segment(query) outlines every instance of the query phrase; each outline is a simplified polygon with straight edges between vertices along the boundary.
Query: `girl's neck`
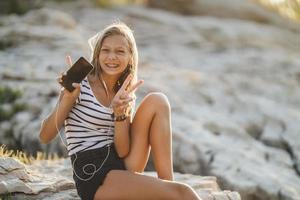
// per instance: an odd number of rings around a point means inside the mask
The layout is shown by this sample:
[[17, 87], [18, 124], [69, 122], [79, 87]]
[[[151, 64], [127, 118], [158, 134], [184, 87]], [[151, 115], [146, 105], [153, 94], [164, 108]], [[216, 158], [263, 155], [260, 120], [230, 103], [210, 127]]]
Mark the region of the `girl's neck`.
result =
[[107, 75], [103, 73], [102, 74], [98, 74], [98, 78], [99, 76], [100, 81], [104, 81], [105, 86], [106, 85], [108, 92], [113, 93], [114, 93], [114, 87], [118, 79], [118, 77], [114, 76]]

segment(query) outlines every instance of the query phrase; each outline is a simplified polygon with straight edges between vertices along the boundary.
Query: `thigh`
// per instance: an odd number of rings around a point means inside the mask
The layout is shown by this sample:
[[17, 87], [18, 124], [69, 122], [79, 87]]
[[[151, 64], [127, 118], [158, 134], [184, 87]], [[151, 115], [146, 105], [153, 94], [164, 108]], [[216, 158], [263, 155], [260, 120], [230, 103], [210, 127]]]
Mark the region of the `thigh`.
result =
[[143, 172], [148, 160], [150, 151], [149, 133], [151, 124], [155, 113], [152, 97], [154, 95], [147, 95], [142, 101], [136, 112], [131, 125], [130, 134], [130, 151], [128, 155], [124, 159], [125, 164], [127, 169], [132, 171]]
[[100, 186], [96, 192], [94, 200], [138, 200], [142, 199], [147, 200], [164, 200], [176, 199], [180, 196], [180, 192], [181, 184], [174, 182], [162, 180], [152, 177], [128, 171], [122, 170], [111, 170], [107, 175], [104, 181], [103, 185]]

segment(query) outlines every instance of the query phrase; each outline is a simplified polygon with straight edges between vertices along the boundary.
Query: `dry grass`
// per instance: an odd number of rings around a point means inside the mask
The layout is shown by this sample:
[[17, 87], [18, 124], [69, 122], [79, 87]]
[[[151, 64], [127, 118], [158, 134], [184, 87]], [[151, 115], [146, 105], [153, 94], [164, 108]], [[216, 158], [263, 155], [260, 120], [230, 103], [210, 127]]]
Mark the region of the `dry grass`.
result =
[[17, 159], [23, 163], [26, 164], [31, 164], [35, 161], [40, 160], [56, 160], [61, 158], [56, 154], [47, 154], [43, 152], [37, 152], [36, 156], [33, 156], [26, 153], [22, 151], [16, 150], [8, 150], [6, 146], [5, 145], [1, 145], [0, 148], [0, 157], [11, 157]]

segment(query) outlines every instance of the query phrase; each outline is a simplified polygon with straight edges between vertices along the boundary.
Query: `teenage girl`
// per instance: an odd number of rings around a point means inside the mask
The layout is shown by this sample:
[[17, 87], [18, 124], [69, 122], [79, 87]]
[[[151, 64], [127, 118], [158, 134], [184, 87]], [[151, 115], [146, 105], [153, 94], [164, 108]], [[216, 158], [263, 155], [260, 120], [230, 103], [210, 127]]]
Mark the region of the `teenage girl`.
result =
[[[48, 143], [59, 133], [59, 129], [64, 125], [67, 143], [68, 154], [70, 155], [73, 169], [73, 176], [78, 194], [83, 200], [141, 200], [157, 200], [161, 199], [168, 200], [197, 200], [201, 199], [192, 188], [185, 184], [173, 181], [172, 153], [171, 114], [170, 106], [167, 97], [161, 93], [150, 93], [144, 98], [134, 113], [135, 96], [134, 92], [144, 81], [137, 79], [138, 53], [135, 40], [131, 29], [123, 23], [114, 23], [107, 27], [89, 40], [92, 50], [92, 58], [91, 62], [94, 68], [86, 78], [80, 83], [74, 83], [75, 90], [70, 92], [62, 87], [57, 105], [50, 115], [42, 122], [40, 133], [40, 139], [42, 143]], [[158, 178], [147, 176], [142, 174], [149, 158], [150, 149], [152, 151], [154, 163]], [[67, 56], [68, 65], [72, 65], [71, 57]], [[63, 73], [58, 80], [60, 83], [64, 75]]]

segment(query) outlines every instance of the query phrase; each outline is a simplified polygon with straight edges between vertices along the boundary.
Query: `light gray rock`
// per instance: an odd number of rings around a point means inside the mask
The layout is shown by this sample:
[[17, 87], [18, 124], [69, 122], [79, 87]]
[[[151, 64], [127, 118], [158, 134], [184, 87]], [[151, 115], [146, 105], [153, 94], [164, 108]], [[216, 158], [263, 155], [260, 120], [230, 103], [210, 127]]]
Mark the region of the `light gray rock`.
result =
[[298, 23], [292, 21], [288, 21], [270, 9], [265, 8], [256, 1], [246, 0], [189, 0], [185, 1], [179, 0], [167, 0], [163, 1], [157, 0], [149, 0], [148, 3], [149, 7], [159, 8], [176, 12], [187, 15], [201, 15], [214, 16], [222, 18], [232, 18], [246, 20], [251, 20], [260, 23], [273, 24], [284, 28], [288, 28], [294, 30], [300, 31]]
[[65, 29], [75, 29], [76, 27], [76, 21], [69, 15], [59, 11], [51, 9], [46, 8], [42, 8], [33, 12], [29, 12], [23, 19], [24, 22], [30, 25], [37, 26], [43, 26], [47, 25], [50, 26], [61, 27]]
[[[216, 176], [221, 188], [238, 191], [244, 200], [298, 200], [300, 195], [300, 142], [299, 138], [300, 102], [299, 84], [300, 62], [299, 56], [300, 44], [298, 33], [274, 26], [236, 19], [193, 16], [182, 16], [164, 11], [139, 7], [126, 7], [107, 10], [86, 7], [78, 10], [75, 3], [51, 7], [55, 13], [62, 9], [66, 13], [58, 16], [67, 16], [66, 22], [57, 24], [53, 23], [58, 18], [50, 16], [51, 8], [29, 13], [26, 19], [34, 19], [34, 13], [50, 17], [45, 25], [35, 24], [16, 16], [2, 17], [3, 25], [0, 30], [0, 36], [6, 38], [13, 33], [21, 37], [20, 44], [0, 52], [0, 74], [5, 78], [5, 85], [21, 88], [25, 93], [22, 101], [31, 104], [28, 116], [31, 121], [27, 124], [19, 120], [14, 130], [19, 131], [13, 134], [22, 136], [22, 146], [27, 148], [34, 147], [47, 152], [58, 152], [62, 155], [66, 153], [65, 148], [58, 137], [48, 145], [39, 145], [38, 140], [38, 125], [55, 106], [59, 87], [55, 81], [56, 76], [64, 69], [64, 56], [67, 51], [75, 58], [80, 55], [88, 55], [86, 40], [117, 17], [133, 27], [140, 53], [139, 77], [145, 80], [145, 84], [137, 91], [138, 101], [149, 91], [162, 91], [169, 97], [172, 109], [174, 168], [184, 173]], [[62, 25], [71, 21], [76, 21], [75, 27]], [[209, 200], [209, 192], [202, 192]], [[0, 124], [7, 130], [11, 129], [7, 125]], [[48, 198], [50, 193], [45, 192], [43, 197]], [[66, 190], [70, 199], [73, 193]], [[90, 24], [90, 19], [99, 19]], [[11, 121], [16, 122], [16, 117]], [[11, 128], [16, 125], [11, 123]], [[33, 150], [23, 148], [27, 151]]]
[[[4, 158], [0, 160], [0, 168], [10, 169], [4, 172], [0, 178], [0, 194], [10, 193], [11, 197], [14, 199], [46, 199], [50, 200], [65, 199], [63, 200], [79, 199], [72, 179], [71, 166], [69, 159], [63, 159], [51, 161], [47, 160], [36, 161], [31, 165], [23, 165], [19, 163], [19, 161], [12, 158]], [[179, 181], [192, 186], [201, 197], [206, 199], [210, 198], [213, 199], [236, 200], [240, 200], [240, 196], [237, 192], [227, 191], [221, 191], [217, 183], [217, 179], [214, 177], [203, 177], [190, 174], [185, 174], [175, 173], [175, 181]], [[27, 178], [17, 176], [14, 172], [16, 170], [28, 175]], [[156, 173], [152, 172], [145, 172], [145, 175], [152, 176], [156, 176]], [[10, 170], [14, 169], [14, 171]]]
[[269, 118], [271, 119], [265, 119], [267, 120], [265, 125], [264, 128], [264, 129], [260, 138], [266, 145], [272, 146], [284, 149], [285, 148], [282, 136], [283, 132], [285, 129], [285, 124], [283, 121], [279, 121], [275, 119]]
[[7, 173], [17, 169], [21, 169], [21, 170], [25, 168], [24, 164], [23, 164], [17, 160], [9, 158], [3, 157], [0, 158], [1, 166], [1, 174]]
[[61, 175], [52, 173], [53, 172], [48, 172], [44, 174], [40, 173], [34, 166], [27, 166], [21, 163], [17, 160], [12, 158], [6, 157], [1, 157], [0, 162], [0, 168], [5, 169], [5, 171], [0, 173], [0, 194], [12, 193], [19, 192], [27, 194], [37, 194], [41, 192], [57, 192], [61, 190], [66, 190], [74, 187], [74, 183], [68, 179], [64, 178], [62, 173]]

